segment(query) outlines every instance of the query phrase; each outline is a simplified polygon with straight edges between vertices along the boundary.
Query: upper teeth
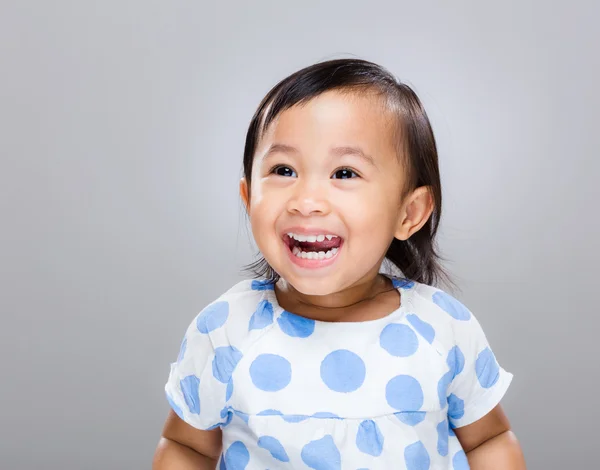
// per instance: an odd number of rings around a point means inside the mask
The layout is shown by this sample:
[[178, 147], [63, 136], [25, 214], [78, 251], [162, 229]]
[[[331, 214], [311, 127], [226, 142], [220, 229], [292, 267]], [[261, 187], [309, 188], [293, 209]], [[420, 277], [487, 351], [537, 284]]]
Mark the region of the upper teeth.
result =
[[303, 235], [291, 233], [286, 234], [295, 240], [299, 242], [321, 242], [325, 240], [325, 239], [330, 240], [337, 237], [337, 235], [324, 234], [314, 235]]

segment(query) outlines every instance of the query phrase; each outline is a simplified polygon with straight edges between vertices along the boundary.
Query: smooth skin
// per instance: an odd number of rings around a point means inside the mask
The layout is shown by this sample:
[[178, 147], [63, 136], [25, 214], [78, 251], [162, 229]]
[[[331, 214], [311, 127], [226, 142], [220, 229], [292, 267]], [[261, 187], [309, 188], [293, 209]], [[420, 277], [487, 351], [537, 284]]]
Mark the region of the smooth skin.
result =
[[152, 470], [215, 470], [222, 447], [222, 436], [220, 428], [210, 431], [199, 430], [182, 421], [174, 412], [170, 410], [162, 432], [161, 437], [154, 456]]
[[[318, 96], [301, 106], [295, 106], [283, 112], [269, 127], [257, 146], [250, 186], [244, 178], [240, 184], [240, 194], [249, 215], [254, 237], [263, 256], [281, 277], [275, 288], [278, 301], [282, 307], [299, 315], [322, 321], [364, 321], [382, 317], [394, 311], [401, 300], [387, 278], [379, 275], [379, 267], [393, 238], [406, 240], [423, 227], [433, 212], [433, 201], [428, 187], [408, 188], [404, 156], [398, 156], [393, 130], [394, 120], [381, 101], [367, 93], [357, 94], [332, 91]], [[520, 446], [500, 405], [479, 420], [455, 430], [472, 470], [524, 470], [526, 466]], [[215, 469], [221, 450], [221, 430], [200, 431], [185, 423], [170, 410], [154, 459], [153, 470]], [[311, 270], [299, 267], [290, 260], [284, 238], [287, 230], [295, 225], [339, 236], [344, 240], [337, 259], [331, 266]]]

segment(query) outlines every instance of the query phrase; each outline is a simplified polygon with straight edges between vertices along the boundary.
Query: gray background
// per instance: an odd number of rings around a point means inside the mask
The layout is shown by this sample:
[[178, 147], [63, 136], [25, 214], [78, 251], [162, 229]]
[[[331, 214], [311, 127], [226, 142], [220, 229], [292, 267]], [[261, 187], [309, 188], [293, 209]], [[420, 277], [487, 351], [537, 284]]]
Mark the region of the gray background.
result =
[[446, 207], [439, 241], [461, 291], [458, 296], [477, 314], [502, 365], [516, 376], [504, 403], [532, 469], [590, 468], [598, 449], [598, 361], [596, 357], [599, 243], [598, 124], [600, 70], [599, 2], [531, 2], [386, 2], [329, 1], [278, 2], [124, 1], [17, 1], [0, 3], [0, 153], [1, 157], [0, 330], [0, 467], [4, 469], [148, 469], [167, 409], [163, 393], [169, 362], [175, 359], [185, 327], [202, 307], [240, 278], [239, 269], [253, 253], [237, 193], [246, 127], [260, 99], [280, 78], [315, 61], [352, 55], [381, 63], [415, 88], [429, 112], [439, 144]]

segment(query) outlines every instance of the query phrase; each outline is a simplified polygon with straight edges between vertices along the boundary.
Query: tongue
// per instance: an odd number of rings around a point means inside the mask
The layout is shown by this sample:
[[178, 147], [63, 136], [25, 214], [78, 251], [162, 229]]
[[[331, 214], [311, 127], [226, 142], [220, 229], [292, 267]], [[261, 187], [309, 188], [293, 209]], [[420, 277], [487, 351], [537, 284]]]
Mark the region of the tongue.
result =
[[333, 248], [339, 247], [340, 243], [340, 238], [335, 238], [331, 240], [325, 240], [321, 242], [299, 242], [297, 245], [298, 247], [307, 252], [312, 251], [318, 252], [321, 251], [325, 252]]

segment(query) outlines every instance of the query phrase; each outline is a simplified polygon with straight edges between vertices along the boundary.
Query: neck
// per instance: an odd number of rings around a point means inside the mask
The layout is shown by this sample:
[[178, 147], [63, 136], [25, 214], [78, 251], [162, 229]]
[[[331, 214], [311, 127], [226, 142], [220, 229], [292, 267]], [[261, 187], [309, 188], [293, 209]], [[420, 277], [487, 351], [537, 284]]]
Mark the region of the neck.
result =
[[370, 273], [354, 284], [337, 292], [325, 295], [309, 295], [301, 293], [282, 278], [277, 284], [275, 290], [279, 303], [285, 310], [317, 320], [330, 321], [338, 319], [354, 309], [361, 307], [366, 303], [382, 293], [387, 292], [393, 288], [389, 279], [377, 272]]

